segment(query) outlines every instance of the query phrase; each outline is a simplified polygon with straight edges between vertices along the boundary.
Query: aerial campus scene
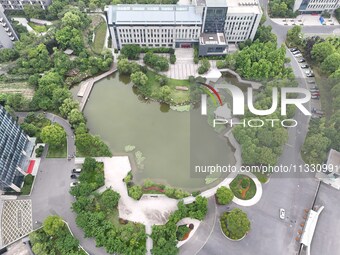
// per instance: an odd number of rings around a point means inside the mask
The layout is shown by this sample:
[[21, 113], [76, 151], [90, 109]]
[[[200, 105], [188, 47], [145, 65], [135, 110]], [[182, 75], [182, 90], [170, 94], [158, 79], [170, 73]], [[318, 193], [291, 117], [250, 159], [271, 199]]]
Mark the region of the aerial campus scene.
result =
[[0, 0], [0, 254], [19, 255], [103, 255], [107, 254], [136, 255], [152, 254], [157, 255], [291, 255], [340, 255], [340, 203], [340, 61], [340, 0], [78, 0]]

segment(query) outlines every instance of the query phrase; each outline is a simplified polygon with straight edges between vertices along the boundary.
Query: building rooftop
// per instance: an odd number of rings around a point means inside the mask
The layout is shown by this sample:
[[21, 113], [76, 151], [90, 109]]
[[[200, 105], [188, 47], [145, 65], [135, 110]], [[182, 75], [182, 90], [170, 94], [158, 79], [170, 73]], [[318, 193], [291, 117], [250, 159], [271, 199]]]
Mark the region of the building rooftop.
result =
[[331, 149], [328, 156], [327, 165], [333, 165], [333, 167], [338, 166], [340, 166], [340, 152], [337, 151], [333, 149]]
[[227, 44], [225, 38], [224, 34], [222, 33], [202, 33], [200, 37], [200, 44], [205, 45], [213, 44], [214, 45], [225, 45]]
[[195, 6], [161, 5], [140, 5], [137, 4], [133, 5], [113, 5], [109, 6], [108, 11], [108, 20], [109, 24], [127, 24], [131, 23], [135, 25], [142, 24], [171, 24], [178, 23], [182, 24], [191, 23], [202, 24], [201, 16], [195, 12]]

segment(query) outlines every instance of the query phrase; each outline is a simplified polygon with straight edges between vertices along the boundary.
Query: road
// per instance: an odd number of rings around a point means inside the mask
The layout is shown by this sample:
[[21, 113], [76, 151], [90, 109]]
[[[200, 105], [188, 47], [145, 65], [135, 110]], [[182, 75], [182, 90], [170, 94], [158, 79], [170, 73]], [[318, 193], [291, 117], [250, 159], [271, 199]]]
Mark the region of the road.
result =
[[[30, 198], [32, 201], [32, 212], [34, 225], [34, 229], [39, 228], [45, 218], [50, 215], [58, 215], [67, 221], [73, 233], [87, 252], [94, 255], [107, 255], [106, 251], [102, 248], [96, 247], [95, 240], [91, 238], [85, 238], [83, 230], [76, 225], [76, 214], [71, 209], [71, 205], [74, 201], [74, 199], [69, 193], [71, 179], [70, 178], [71, 171], [75, 166], [74, 159], [70, 160], [60, 158], [56, 159], [52, 159], [42, 158], [38, 173], [35, 179], [35, 183]], [[72, 155], [76, 151], [73, 131], [66, 120], [56, 115], [50, 113], [46, 113], [46, 117], [53, 122], [57, 123], [63, 127], [67, 135], [67, 142], [68, 154]], [[19, 117], [24, 117], [28, 114], [24, 112], [20, 112], [16, 114]]]
[[[222, 234], [220, 229], [218, 217], [222, 212], [226, 210], [226, 206], [218, 206], [216, 216], [217, 220], [212, 229], [212, 234], [206, 231], [206, 244], [198, 254], [201, 255], [226, 255], [237, 254], [246, 255], [250, 254], [273, 255], [271, 254], [279, 255], [296, 254], [300, 243], [295, 239], [299, 236], [297, 231], [302, 230], [301, 223], [303, 222], [304, 210], [310, 208], [313, 200], [317, 184], [314, 174], [299, 174], [289, 175], [280, 173], [276, 173], [271, 175], [269, 183], [263, 185], [263, 196], [259, 203], [254, 206], [241, 208], [248, 213], [251, 222], [252, 228], [249, 234], [240, 242], [236, 242], [228, 241]], [[304, 165], [300, 152], [308, 130], [309, 118], [298, 111], [294, 118], [299, 123], [297, 127], [289, 129], [289, 138], [287, 144], [283, 147], [283, 152], [278, 164], [289, 165]], [[298, 79], [299, 87], [307, 88], [305, 76], [298, 63], [287, 48], [287, 57], [291, 59], [290, 66], [292, 67], [294, 74]], [[272, 26], [272, 30], [277, 36], [279, 45], [285, 42], [286, 35], [289, 27], [279, 25], [273, 22], [267, 17], [266, 25]], [[317, 34], [318, 33], [331, 33], [339, 27], [317, 27]], [[286, 220], [279, 220], [279, 209], [283, 207], [286, 211]], [[302, 31], [305, 33], [315, 33], [316, 27], [303, 27]], [[268, 0], [260, 0], [266, 14]], [[311, 109], [311, 103], [307, 103], [306, 107]], [[237, 207], [233, 205], [230, 207]]]

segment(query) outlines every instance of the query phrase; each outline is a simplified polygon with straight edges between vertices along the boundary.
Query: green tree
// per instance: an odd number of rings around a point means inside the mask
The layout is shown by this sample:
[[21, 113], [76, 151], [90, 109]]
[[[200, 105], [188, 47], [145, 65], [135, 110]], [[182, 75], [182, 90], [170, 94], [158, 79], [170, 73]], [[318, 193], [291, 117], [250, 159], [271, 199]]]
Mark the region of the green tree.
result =
[[55, 236], [59, 234], [59, 233], [63, 228], [65, 224], [62, 219], [58, 216], [49, 216], [44, 220], [43, 225], [43, 229], [47, 234], [51, 236]]
[[128, 190], [128, 192], [129, 196], [136, 200], [139, 200], [143, 194], [141, 186], [137, 185], [135, 185], [131, 187]]
[[68, 119], [70, 124], [71, 124], [72, 127], [76, 127], [81, 123], [85, 123], [85, 119], [82, 112], [81, 112], [77, 109], [72, 109], [68, 115]]
[[290, 47], [297, 46], [302, 46], [302, 31], [301, 26], [294, 26], [293, 28], [288, 30], [287, 35], [287, 41]]
[[160, 88], [161, 99], [166, 102], [169, 102], [171, 99], [171, 90], [169, 86], [166, 85]]
[[130, 77], [132, 82], [138, 87], [143, 86], [145, 86], [146, 85], [148, 81], [148, 77], [142, 72], [139, 71], [139, 72], [132, 73]]
[[65, 142], [66, 136], [66, 134], [63, 128], [57, 124], [53, 124], [42, 128], [41, 133], [41, 138], [43, 142], [48, 144], [52, 147], [58, 147], [62, 146]]
[[318, 133], [319, 134], [314, 134], [307, 137], [304, 144], [302, 148], [302, 152], [304, 156], [306, 163], [311, 164], [320, 164], [324, 162], [326, 160], [327, 156], [327, 152], [328, 152], [331, 141], [326, 137], [322, 134]]
[[216, 197], [219, 204], [224, 205], [229, 204], [232, 200], [234, 197], [234, 195], [232, 191], [228, 188], [224, 186], [222, 186], [218, 188], [216, 192]]
[[101, 196], [100, 200], [101, 202], [101, 207], [105, 209], [106, 210], [112, 210], [116, 208], [118, 204], [120, 198], [120, 194], [116, 192], [111, 189], [108, 189], [102, 193]]
[[131, 74], [131, 67], [130, 67], [131, 65], [128, 59], [126, 58], [120, 58], [118, 61], [117, 67], [118, 71], [122, 74]]
[[135, 60], [139, 59], [139, 55], [141, 51], [141, 49], [139, 45], [131, 44], [127, 45], [124, 45], [121, 50], [121, 54], [131, 60]]
[[[263, 26], [259, 26], [255, 35], [254, 41], [258, 39], [259, 41], [264, 43], [269, 42], [276, 42], [277, 40], [276, 34], [272, 33], [272, 27], [270, 26], [265, 26], [261, 25]], [[263, 16], [265, 16], [264, 14]]]
[[311, 50], [312, 58], [315, 60], [320, 63], [322, 63], [328, 56], [333, 54], [335, 52], [335, 48], [334, 47], [330, 42], [326, 41], [322, 42], [321, 42], [314, 45], [312, 51]]
[[227, 214], [226, 220], [221, 222], [221, 224], [226, 224], [226, 226], [229, 232], [232, 239], [239, 239], [243, 237], [250, 229], [250, 222], [248, 218], [246, 213], [241, 210], [242, 209], [235, 208]]
[[330, 55], [322, 62], [321, 67], [322, 71], [329, 74], [333, 73], [340, 68], [340, 53], [337, 53], [337, 52]]
[[66, 88], [58, 88], [53, 91], [52, 100], [52, 102], [54, 106], [55, 109], [58, 110], [66, 99], [71, 98], [72, 95], [70, 91]]
[[84, 45], [81, 31], [77, 29], [70, 26], [66, 26], [61, 29], [57, 31], [55, 37], [57, 41], [61, 46], [64, 50], [68, 48], [72, 49], [77, 54], [84, 50]]
[[82, 156], [103, 157], [107, 156], [108, 157], [112, 156], [112, 154], [110, 150], [106, 144], [98, 137], [97, 136], [93, 136], [87, 133], [83, 133], [85, 134], [77, 134], [76, 137], [76, 144], [77, 150]]
[[70, 98], [66, 98], [63, 103], [59, 108], [60, 113], [65, 119], [73, 109], [78, 109], [79, 107], [79, 103], [76, 101]]

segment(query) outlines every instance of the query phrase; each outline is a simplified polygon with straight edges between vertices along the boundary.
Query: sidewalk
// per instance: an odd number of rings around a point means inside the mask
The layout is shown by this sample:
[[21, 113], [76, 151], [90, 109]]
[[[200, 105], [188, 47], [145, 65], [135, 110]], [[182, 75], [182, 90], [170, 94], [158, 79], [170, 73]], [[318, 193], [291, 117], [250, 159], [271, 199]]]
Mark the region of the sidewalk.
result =
[[272, 18], [271, 20], [276, 23], [280, 25], [289, 26], [293, 26], [297, 25], [304, 26], [335, 26], [339, 25], [339, 22], [333, 17], [328, 18], [324, 18], [324, 24], [322, 24], [320, 20], [319, 21], [320, 15], [314, 15], [302, 14], [304, 15], [300, 15], [295, 18]]

